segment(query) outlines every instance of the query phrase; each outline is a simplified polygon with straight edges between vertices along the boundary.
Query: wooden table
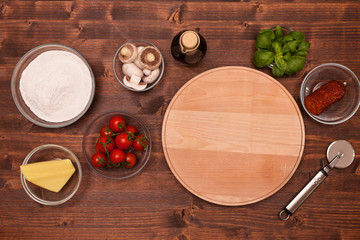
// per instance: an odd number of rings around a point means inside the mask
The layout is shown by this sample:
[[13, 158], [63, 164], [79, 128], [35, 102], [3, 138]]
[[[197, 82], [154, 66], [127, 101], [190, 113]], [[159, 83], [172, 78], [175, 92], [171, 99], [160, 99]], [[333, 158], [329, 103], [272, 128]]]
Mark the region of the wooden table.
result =
[[[97, 1], [93, 0], [63, 1], [39, 1], [1, 0], [0, 11], [0, 143], [1, 148], [0, 171], [0, 239], [250, 239], [360, 239], [360, 175], [354, 173], [359, 163], [360, 143], [360, 111], [345, 123], [333, 126], [322, 125], [311, 119], [300, 106], [304, 121], [306, 135], [304, 155], [298, 168], [288, 183], [274, 195], [260, 202], [240, 207], [227, 207], [209, 203], [192, 195], [176, 180], [165, 160], [161, 143], [161, 127], [165, 111], [175, 93], [190, 79], [203, 71], [222, 66], [244, 66], [254, 68], [252, 57], [255, 50], [255, 38], [258, 31], [278, 24], [291, 27], [305, 33], [311, 47], [305, 68], [295, 75], [277, 79], [293, 96], [300, 107], [299, 89], [303, 78], [311, 69], [322, 63], [335, 62], [348, 66], [360, 77], [360, 5], [357, 0], [339, 1], [310, 1], [306, 0], [288, 1], [185, 1]], [[10, 89], [10, 82], [13, 69], [20, 58], [33, 47], [47, 43], [60, 43], [76, 49], [86, 58], [93, 70], [96, 80], [96, 92], [93, 104], [82, 118], [70, 126], [58, 129], [49, 129], [36, 126], [23, 117], [15, 106]], [[137, 176], [122, 181], [102, 178], [90, 169], [83, 156], [81, 144], [85, 128], [94, 117], [101, 113], [115, 109], [126, 111], [141, 117], [150, 129], [153, 142], [153, 150], [149, 163]], [[83, 179], [80, 189], [70, 201], [60, 206], [42, 206], [30, 199], [22, 188], [19, 175], [19, 167], [25, 157], [33, 148], [46, 143], [58, 144], [70, 148], [79, 158], [83, 168]], [[149, 40], [159, 47], [164, 56], [166, 68], [163, 78], [155, 88], [145, 93], [135, 93], [127, 90], [116, 81], [112, 68], [113, 55], [121, 44], [128, 40], [137, 38]], [[281, 221], [278, 216], [279, 211], [297, 194], [321, 166], [327, 146], [336, 139], [346, 139], [352, 143], [356, 152], [355, 162], [348, 168], [334, 170], [330, 176], [287, 222]], [[209, 50], [200, 65], [190, 67], [174, 60], [170, 52], [170, 44], [173, 36], [180, 30], [197, 28], [207, 41]], [[265, 73], [270, 73], [268, 69], [262, 69]]]

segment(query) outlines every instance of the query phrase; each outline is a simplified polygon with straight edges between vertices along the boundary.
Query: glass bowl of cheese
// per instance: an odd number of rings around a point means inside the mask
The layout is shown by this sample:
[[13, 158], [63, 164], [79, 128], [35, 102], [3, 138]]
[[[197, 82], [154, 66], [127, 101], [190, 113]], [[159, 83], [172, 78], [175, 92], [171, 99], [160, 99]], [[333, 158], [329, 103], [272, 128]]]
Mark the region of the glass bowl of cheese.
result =
[[65, 147], [53, 144], [46, 144], [33, 149], [26, 157], [20, 167], [20, 172], [21, 181], [25, 191], [32, 199], [41, 204], [48, 205], [59, 205], [69, 200], [77, 191], [80, 185], [82, 177], [82, 169], [79, 161], [75, 154]]

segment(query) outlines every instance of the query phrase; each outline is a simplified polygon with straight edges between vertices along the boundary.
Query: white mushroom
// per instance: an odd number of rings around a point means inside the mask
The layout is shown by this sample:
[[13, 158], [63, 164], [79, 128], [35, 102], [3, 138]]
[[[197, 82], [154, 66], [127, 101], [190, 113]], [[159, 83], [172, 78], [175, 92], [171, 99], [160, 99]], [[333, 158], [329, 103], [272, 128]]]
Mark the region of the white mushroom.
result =
[[141, 82], [138, 84], [133, 83], [129, 81], [128, 80], [126, 76], [124, 76], [123, 81], [125, 85], [136, 90], [143, 90], [147, 87], [147, 83]]
[[137, 57], [138, 56], [138, 52], [136, 47], [135, 45], [131, 43], [128, 43], [121, 48], [118, 56], [121, 62], [125, 63], [129, 63], [134, 61]]
[[135, 65], [139, 67], [141, 70], [142, 68], [142, 67], [140, 63], [140, 54], [139, 54], [144, 47], [145, 46], [138, 46], [137, 49], [137, 56], [134, 61]]
[[142, 73], [144, 72], [133, 63], [125, 63], [124, 65], [123, 63], [122, 69], [123, 73], [127, 76], [132, 77], [130, 76], [135, 75], [141, 78], [142, 78], [144, 74]]
[[148, 76], [146, 76], [142, 79], [144, 82], [149, 84], [153, 82], [157, 79], [160, 74], [160, 69], [158, 68], [152, 71], [151, 72]]
[[130, 82], [135, 84], [139, 84], [142, 78], [137, 76], [138, 75], [132, 75], [130, 79]]
[[146, 46], [138, 53], [140, 60], [140, 64], [143, 69], [145, 68], [151, 70], [153, 70], [159, 67], [162, 61], [161, 53], [160, 52], [157, 48], [150, 46]]
[[151, 74], [152, 71], [148, 69], [143, 69], [143, 73], [147, 76]]

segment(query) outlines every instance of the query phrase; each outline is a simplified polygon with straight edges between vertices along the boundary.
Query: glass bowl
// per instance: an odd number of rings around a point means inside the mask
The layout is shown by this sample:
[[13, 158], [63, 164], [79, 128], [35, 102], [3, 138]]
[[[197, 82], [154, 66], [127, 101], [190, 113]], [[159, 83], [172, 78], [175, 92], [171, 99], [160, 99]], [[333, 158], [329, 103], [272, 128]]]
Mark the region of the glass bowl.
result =
[[[354, 73], [348, 68], [342, 65], [334, 63], [327, 63], [318, 66], [309, 72], [302, 82], [300, 93], [300, 97], [303, 108], [309, 116], [320, 123], [332, 125], [343, 123], [352, 117], [358, 109], [360, 104], [360, 84], [358, 79]], [[331, 80], [335, 80], [344, 83], [346, 89], [346, 93], [342, 99], [335, 103], [319, 115], [317, 116], [310, 113], [305, 106], [305, 98], [314, 91]]]
[[81, 165], [76, 155], [66, 148], [58, 145], [50, 144], [45, 144], [47, 145], [42, 145], [34, 149], [27, 155], [22, 164], [23, 165], [32, 163], [52, 160], [59, 159], [70, 159], [75, 169], [74, 173], [62, 189], [58, 192], [53, 192], [38, 186], [26, 180], [23, 174], [20, 173], [21, 182], [23, 187], [25, 191], [32, 199], [41, 204], [46, 205], [58, 205], [63, 203], [69, 200], [77, 191], [80, 185], [82, 178], [82, 170]]
[[[145, 125], [143, 121], [131, 114], [126, 112], [118, 111], [110, 111], [102, 114], [96, 117], [90, 124], [87, 128], [84, 134], [82, 143], [83, 151], [86, 160], [92, 169], [98, 174], [104, 177], [111, 179], [125, 179], [131, 177], [135, 175], [142, 170], [147, 163], [149, 159], [151, 152], [151, 140], [150, 133], [148, 129]], [[132, 125], [136, 127], [139, 133], [145, 135], [148, 141], [148, 147], [143, 151], [133, 151], [132, 146], [128, 151], [132, 151], [136, 155], [137, 161], [134, 167], [130, 168], [106, 168], [108, 167], [99, 168], [95, 167], [91, 162], [92, 156], [96, 153], [95, 146], [97, 141], [100, 136], [100, 129], [105, 126], [109, 124], [110, 118], [117, 115], [122, 116], [125, 120], [127, 125]]]
[[[83, 116], [90, 106], [93, 100], [95, 92], [95, 81], [93, 73], [89, 65], [85, 59], [78, 52], [71, 48], [63, 45], [57, 44], [44, 44], [46, 45], [41, 45], [34, 48], [25, 54], [19, 61], [14, 69], [11, 80], [11, 90], [13, 99], [17, 107], [24, 117], [33, 123], [37, 125], [42, 127], [53, 128], [58, 128], [67, 126], [73, 123]], [[59, 50], [69, 52], [79, 57], [82, 61], [87, 67], [90, 73], [91, 77], [91, 94], [84, 109], [71, 119], [65, 121], [59, 122], [52, 122], [46, 121], [40, 118], [35, 114], [31, 110], [27, 105], [24, 100], [21, 94], [20, 87], [20, 81], [22, 74], [25, 69], [36, 57], [45, 52], [52, 50]]]
[[[150, 90], [158, 84], [162, 77], [164, 72], [164, 59], [159, 49], [153, 44], [145, 40], [132, 40], [125, 43], [121, 46], [119, 48], [116, 52], [114, 56], [113, 63], [113, 68], [115, 76], [119, 83], [123, 86], [129, 90], [137, 92], [141, 92]], [[159, 67], [160, 69], [160, 73], [156, 80], [150, 84], [148, 84], [146, 88], [142, 90], [139, 90], [126, 86], [123, 81], [124, 76], [125, 76], [122, 70], [122, 66], [123, 64], [120, 60], [118, 56], [122, 47], [128, 43], [131, 43], [138, 47], [139, 46], [151, 46], [157, 49], [160, 53], [161, 59], [161, 63]]]

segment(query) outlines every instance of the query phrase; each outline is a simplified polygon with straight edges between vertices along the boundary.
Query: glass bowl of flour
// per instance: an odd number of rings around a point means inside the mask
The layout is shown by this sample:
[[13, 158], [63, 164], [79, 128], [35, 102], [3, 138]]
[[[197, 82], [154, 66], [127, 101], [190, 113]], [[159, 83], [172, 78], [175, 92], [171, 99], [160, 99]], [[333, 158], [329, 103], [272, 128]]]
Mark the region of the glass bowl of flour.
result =
[[19, 61], [14, 69], [11, 81], [11, 89], [13, 98], [16, 105], [19, 110], [28, 120], [37, 125], [49, 128], [56, 128], [68, 126], [83, 116], [90, 106], [93, 100], [95, 92], [95, 81], [93, 73], [88, 63], [78, 52], [71, 48], [60, 44], [45, 44], [34, 48], [25, 54]]

